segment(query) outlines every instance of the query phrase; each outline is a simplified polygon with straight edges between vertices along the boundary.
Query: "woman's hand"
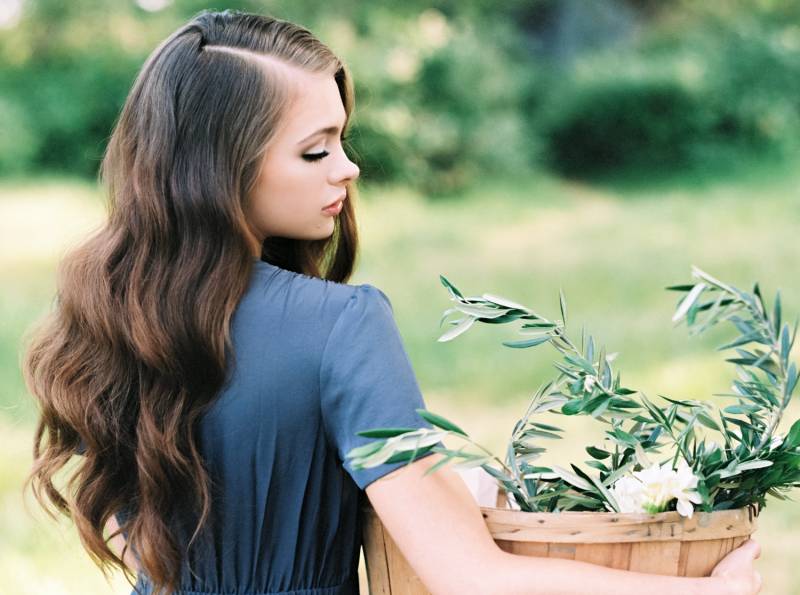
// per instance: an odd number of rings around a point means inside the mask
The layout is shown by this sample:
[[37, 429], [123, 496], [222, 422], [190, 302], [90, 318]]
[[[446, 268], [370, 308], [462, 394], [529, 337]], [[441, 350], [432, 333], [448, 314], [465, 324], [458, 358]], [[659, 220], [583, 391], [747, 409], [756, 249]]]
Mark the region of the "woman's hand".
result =
[[753, 564], [755, 559], [759, 558], [761, 551], [761, 546], [751, 538], [739, 547], [733, 550], [716, 565], [712, 572], [711, 577], [716, 577], [719, 581], [722, 593], [727, 593], [731, 595], [751, 595], [759, 592], [762, 585], [762, 579], [760, 573], [754, 569]]

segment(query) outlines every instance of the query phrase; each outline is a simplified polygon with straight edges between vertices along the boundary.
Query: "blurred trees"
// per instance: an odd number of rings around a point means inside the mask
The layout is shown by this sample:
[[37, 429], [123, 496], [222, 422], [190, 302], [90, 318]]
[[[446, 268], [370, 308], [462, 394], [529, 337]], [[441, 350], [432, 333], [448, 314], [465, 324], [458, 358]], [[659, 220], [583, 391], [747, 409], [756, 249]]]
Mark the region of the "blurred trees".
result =
[[[350, 142], [367, 180], [404, 182], [432, 195], [461, 189], [483, 175], [508, 175], [543, 164], [577, 177], [622, 170], [736, 164], [751, 154], [791, 154], [800, 128], [800, 7], [787, 0], [756, 0], [719, 3], [602, 0], [515, 0], [498, 4], [486, 0], [388, 1], [319, 3], [313, 0], [215, 2], [214, 9], [233, 8], [276, 15], [305, 25], [344, 58], [354, 75], [357, 101]], [[21, 11], [0, 18], [0, 89], [0, 174], [51, 170], [94, 176], [115, 118], [141, 63], [165, 36], [209, 4], [204, 0], [70, 0], [7, 0]]]
[[581, 55], [555, 79], [544, 108], [531, 113], [534, 130], [543, 138], [545, 160], [557, 169], [574, 176], [628, 169], [667, 170], [679, 167], [721, 172], [737, 167], [753, 155], [781, 159], [796, 152], [800, 121], [800, 5], [794, 2], [772, 1], [713, 3], [682, 2], [648, 23], [628, 47], [609, 47], [601, 51]]

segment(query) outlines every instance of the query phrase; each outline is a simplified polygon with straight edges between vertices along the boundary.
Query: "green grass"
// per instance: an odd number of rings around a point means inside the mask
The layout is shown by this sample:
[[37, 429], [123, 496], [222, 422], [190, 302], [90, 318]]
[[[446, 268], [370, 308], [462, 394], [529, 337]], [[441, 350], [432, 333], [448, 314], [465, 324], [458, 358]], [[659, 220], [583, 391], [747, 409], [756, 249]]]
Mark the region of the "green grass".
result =
[[[359, 203], [362, 254], [353, 283], [371, 283], [383, 289], [392, 300], [395, 316], [430, 409], [451, 418], [492, 449], [503, 453], [504, 440], [536, 387], [553, 376], [555, 352], [546, 345], [532, 350], [507, 350], [500, 343], [514, 337], [514, 327], [478, 325], [451, 343], [438, 343], [440, 315], [451, 305], [438, 277], [442, 273], [467, 294], [494, 293], [521, 302], [548, 316], [558, 317], [558, 288], [568, 296], [570, 334], [579, 338], [581, 325], [611, 352], [620, 352], [616, 363], [625, 384], [654, 395], [701, 398], [727, 390], [734, 372], [714, 348], [733, 335], [724, 327], [692, 339], [669, 322], [679, 295], [663, 290], [670, 284], [689, 282], [691, 264], [746, 289], [757, 279], [770, 300], [779, 287], [789, 320], [800, 314], [800, 277], [796, 274], [800, 223], [799, 177], [755, 172], [730, 182], [699, 183], [677, 179], [654, 186], [619, 183], [590, 186], [537, 175], [484, 183], [461, 196], [429, 202], [404, 188], [365, 188]], [[48, 522], [33, 506], [26, 513], [19, 489], [30, 462], [30, 443], [35, 411], [19, 374], [20, 341], [32, 322], [46, 311], [53, 294], [56, 262], [65, 249], [103, 219], [100, 196], [92, 183], [52, 178], [43, 181], [0, 182], [0, 430], [9, 446], [0, 453], [0, 568], [5, 586], [15, 593], [128, 593], [120, 576], [109, 586], [87, 558], [69, 524]], [[800, 562], [793, 537], [800, 528], [800, 509], [792, 503], [772, 502], [761, 519], [758, 537], [765, 549], [759, 565], [766, 578], [765, 594], [800, 593], [800, 580], [792, 571]], [[555, 461], [582, 460], [582, 447], [599, 431], [582, 420], [568, 420], [569, 438], [558, 443], [550, 458]]]
[[732, 372], [713, 348], [731, 334], [726, 328], [714, 329], [707, 336], [690, 339], [683, 327], [674, 329], [670, 319], [679, 295], [663, 290], [665, 286], [689, 281], [692, 263], [723, 279], [746, 288], [757, 279], [769, 297], [780, 287], [787, 311], [797, 313], [800, 302], [800, 278], [795, 274], [797, 255], [796, 229], [800, 220], [797, 191], [788, 180], [763, 185], [758, 194], [747, 188], [711, 187], [701, 194], [673, 191], [664, 196], [642, 195], [638, 201], [576, 184], [559, 183], [546, 179], [521, 180], [515, 190], [473, 192], [462, 200], [431, 204], [404, 192], [372, 192], [362, 206], [363, 260], [356, 280], [374, 283], [387, 291], [422, 385], [437, 393], [446, 393], [460, 401], [491, 402], [515, 400], [552, 376], [553, 350], [510, 350], [499, 344], [515, 335], [512, 327], [479, 325], [449, 344], [437, 343], [440, 316], [450, 304], [437, 276], [443, 274], [467, 294], [495, 293], [530, 306], [544, 315], [558, 316], [558, 288], [566, 293], [572, 336], [579, 336], [581, 325], [611, 352], [620, 352], [617, 363], [628, 383], [654, 395], [659, 392], [698, 397], [725, 389]]

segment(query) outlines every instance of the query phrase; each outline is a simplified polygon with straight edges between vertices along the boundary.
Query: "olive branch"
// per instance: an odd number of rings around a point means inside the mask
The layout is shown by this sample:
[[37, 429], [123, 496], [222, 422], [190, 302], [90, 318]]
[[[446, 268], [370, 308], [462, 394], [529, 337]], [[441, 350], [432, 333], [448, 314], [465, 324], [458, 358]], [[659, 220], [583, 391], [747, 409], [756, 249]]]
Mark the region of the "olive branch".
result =
[[[672, 322], [685, 321], [692, 337], [725, 320], [737, 330], [740, 336], [717, 350], [735, 350], [737, 356], [726, 359], [735, 366], [736, 374], [731, 393], [720, 394], [737, 400], [721, 411], [703, 400], [676, 400], [660, 394], [663, 404], [655, 403], [642, 392], [622, 386], [620, 375], [611, 368], [617, 354], [609, 354], [582, 330], [579, 348], [567, 334], [567, 305], [563, 291], [559, 292], [560, 319], [551, 320], [518, 303], [496, 295], [465, 297], [448, 279], [439, 276], [455, 305], [444, 312], [439, 326], [446, 322], [452, 327], [439, 338], [440, 342], [453, 340], [477, 323], [504, 324], [521, 321], [518, 333], [525, 338], [502, 343], [509, 348], [532, 348], [548, 343], [562, 356], [554, 365], [560, 374], [536, 390], [524, 415], [514, 426], [503, 461], [479, 444], [453, 422], [424, 409], [416, 410], [433, 428], [386, 428], [361, 431], [357, 434], [377, 440], [348, 452], [354, 468], [370, 468], [384, 463], [409, 462], [432, 451], [444, 455], [426, 474], [452, 462], [456, 468], [483, 467], [523, 511], [620, 511], [610, 489], [621, 476], [659, 462], [685, 460], [699, 479], [697, 490], [703, 498], [701, 509], [708, 511], [753, 505], [764, 508], [766, 494], [786, 500], [788, 491], [800, 484], [800, 420], [796, 421], [785, 436], [775, 435], [798, 382], [797, 364], [789, 360], [799, 326], [784, 323], [779, 292], [769, 313], [757, 282], [751, 292], [745, 292], [693, 266], [694, 283], [665, 288], [687, 294], [679, 300]], [[544, 415], [588, 415], [607, 426], [603, 445], [586, 446], [588, 471], [572, 463], [569, 468], [534, 464], [546, 450], [540, 440], [560, 439], [562, 428], [539, 420]], [[447, 449], [441, 441], [448, 436], [466, 443], [459, 449]], [[714, 433], [720, 435], [721, 444], [709, 439]], [[459, 318], [447, 320], [455, 312]]]

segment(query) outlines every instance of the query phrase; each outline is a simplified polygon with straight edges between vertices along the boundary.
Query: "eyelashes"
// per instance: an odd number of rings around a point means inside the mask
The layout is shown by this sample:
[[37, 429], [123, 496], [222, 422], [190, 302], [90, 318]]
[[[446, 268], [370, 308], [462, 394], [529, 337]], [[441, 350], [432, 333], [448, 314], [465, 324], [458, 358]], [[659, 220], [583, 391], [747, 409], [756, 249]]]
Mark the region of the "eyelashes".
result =
[[311, 162], [318, 161], [329, 155], [329, 151], [324, 151], [317, 153], [305, 154], [301, 157], [305, 160]]
[[[328, 151], [324, 150], [317, 153], [311, 153], [303, 154], [302, 157], [305, 160], [309, 162], [315, 162], [320, 160], [324, 158], [330, 154]], [[348, 141], [348, 136], [342, 136], [341, 140], [342, 145]]]

